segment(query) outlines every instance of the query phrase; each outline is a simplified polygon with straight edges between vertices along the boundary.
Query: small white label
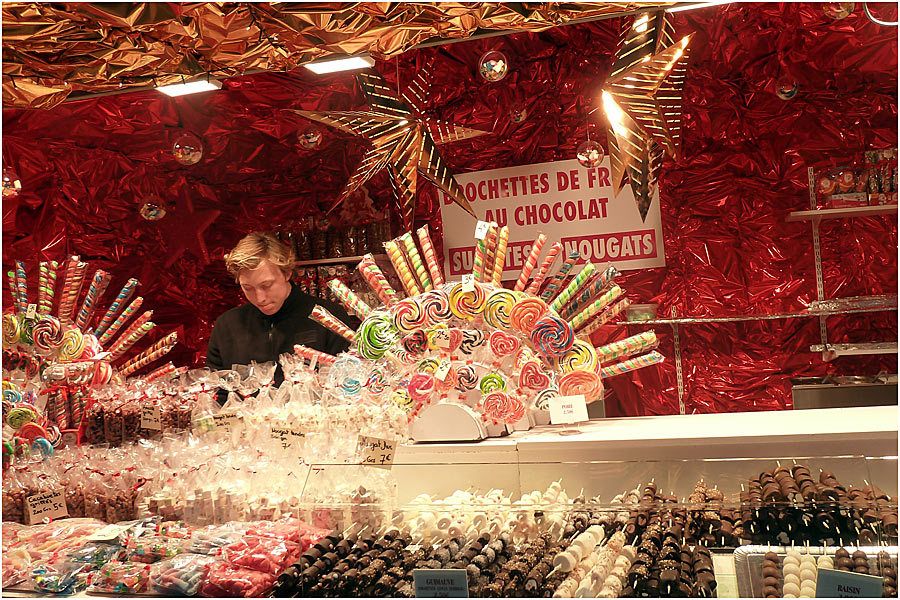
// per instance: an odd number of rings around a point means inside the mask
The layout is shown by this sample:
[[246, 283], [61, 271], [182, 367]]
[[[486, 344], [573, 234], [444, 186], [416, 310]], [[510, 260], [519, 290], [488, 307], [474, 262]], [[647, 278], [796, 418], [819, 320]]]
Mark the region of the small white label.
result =
[[550, 420], [552, 424], [569, 424], [581, 422], [590, 420], [589, 419], [584, 395], [574, 395], [572, 396], [560, 396], [550, 399], [549, 404]]
[[37, 304], [28, 304], [26, 312], [26, 318], [31, 320], [35, 319], [37, 310]]
[[131, 528], [132, 524], [118, 525], [120, 524], [110, 524], [97, 531], [86, 539], [89, 541], [102, 542], [109, 542], [117, 540], [124, 532]]
[[876, 576], [819, 568], [817, 572], [816, 593], [816, 598], [877, 598], [882, 596], [883, 588], [883, 579]]
[[26, 502], [26, 514], [28, 522], [31, 525], [40, 523], [47, 519], [51, 520], [68, 517], [68, 513], [65, 498], [65, 493], [63, 489], [52, 490], [27, 497]]
[[464, 274], [462, 278], [462, 288], [463, 292], [474, 292], [476, 288], [475, 283], [475, 278], [473, 274], [469, 273], [470, 274]]
[[303, 446], [305, 436], [304, 432], [286, 423], [285, 423], [270, 426], [270, 438], [277, 441], [280, 445], [281, 449], [288, 453], [299, 454]]
[[362, 459], [360, 464], [364, 465], [390, 468], [392, 466], [397, 444], [396, 440], [391, 440], [380, 438], [360, 435], [358, 439], [358, 446], [361, 451]]
[[465, 598], [469, 597], [467, 575], [466, 569], [413, 569], [415, 596], [421, 598], [447, 598], [454, 597]]
[[444, 382], [451, 368], [451, 361], [446, 358], [441, 360], [437, 369], [434, 375], [435, 378]]
[[141, 429], [160, 431], [162, 430], [160, 406], [154, 404], [144, 404], [141, 408]]
[[448, 329], [439, 329], [434, 331], [431, 338], [434, 345], [438, 348], [449, 349], [450, 347], [450, 334]]
[[224, 412], [212, 416], [217, 430], [221, 428], [230, 433], [233, 425], [237, 423], [239, 419], [235, 412]]
[[475, 230], [474, 236], [476, 240], [484, 240], [489, 230], [490, 226], [489, 222], [482, 221], [478, 221]]

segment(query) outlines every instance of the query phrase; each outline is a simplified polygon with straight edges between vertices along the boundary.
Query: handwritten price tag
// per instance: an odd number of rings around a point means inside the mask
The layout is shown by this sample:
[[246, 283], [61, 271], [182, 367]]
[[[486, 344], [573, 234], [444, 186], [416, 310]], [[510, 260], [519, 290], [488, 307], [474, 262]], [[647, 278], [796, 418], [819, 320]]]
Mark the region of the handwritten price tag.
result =
[[141, 429], [160, 431], [162, 430], [160, 406], [153, 404], [146, 404], [141, 406]]
[[26, 312], [26, 318], [32, 320], [36, 318], [37, 304], [28, 304]]
[[572, 396], [560, 396], [550, 399], [549, 406], [551, 424], [569, 424], [581, 422], [589, 420], [584, 395], [574, 395]]
[[230, 412], [224, 412], [213, 416], [216, 429], [221, 428], [230, 433], [232, 429], [232, 427], [240, 420], [236, 413]]
[[462, 278], [462, 288], [463, 292], [472, 292], [476, 290], [475, 283], [475, 279], [473, 274], [469, 273], [470, 274], [464, 274]]
[[294, 427], [286, 423], [270, 426], [270, 438], [280, 443], [282, 450], [290, 453], [297, 454], [301, 451], [305, 437], [305, 433]]
[[59, 489], [26, 497], [26, 516], [29, 524], [35, 524], [43, 522], [46, 518], [51, 520], [68, 517], [68, 513], [65, 498], [65, 493], [63, 489]]
[[434, 375], [435, 378], [444, 382], [451, 368], [451, 361], [448, 358], [442, 359]]
[[450, 345], [450, 335], [449, 330], [445, 329], [439, 329], [434, 331], [431, 338], [435, 346], [439, 347], [437, 348], [449, 349]]
[[474, 236], [478, 240], [484, 240], [488, 232], [490, 227], [490, 223], [483, 221], [478, 221], [476, 225]]
[[397, 444], [396, 440], [390, 440], [374, 437], [359, 435], [358, 446], [362, 453], [362, 460], [360, 464], [364, 465], [390, 468], [393, 463]]

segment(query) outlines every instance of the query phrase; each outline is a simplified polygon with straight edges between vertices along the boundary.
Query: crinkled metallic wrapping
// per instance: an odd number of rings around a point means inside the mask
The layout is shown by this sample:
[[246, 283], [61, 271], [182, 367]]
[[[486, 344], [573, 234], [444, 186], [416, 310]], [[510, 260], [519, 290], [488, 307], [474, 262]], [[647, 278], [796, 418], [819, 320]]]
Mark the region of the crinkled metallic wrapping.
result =
[[647, 6], [667, 6], [671, 2], [573, 3], [458, 3], [367, 2], [351, 3], [45, 3], [5, 2], [2, 7], [3, 31], [3, 101], [5, 106], [44, 108], [56, 105], [73, 92], [97, 92], [178, 83], [185, 77], [208, 73], [228, 77], [258, 70], [287, 71], [312, 60], [336, 54], [350, 55], [368, 52], [380, 58], [393, 56], [433, 39], [464, 39], [474, 34], [495, 31], [540, 31], [577, 20], [613, 17]]
[[[315, 125], [290, 110], [355, 110], [367, 106], [350, 73], [318, 77], [300, 71], [290, 74], [268, 73], [227, 80], [224, 91], [172, 99], [150, 91], [68, 103], [47, 111], [4, 110], [4, 159], [14, 166], [24, 186], [14, 203], [4, 202], [3, 267], [20, 258], [35, 270], [38, 260], [60, 260], [73, 253], [114, 274], [112, 289], [135, 275], [162, 331], [180, 330], [173, 360], [201, 363], [210, 326], [219, 313], [241, 301], [240, 292], [223, 268], [222, 256], [244, 233], [259, 228], [290, 229], [305, 215], [319, 215], [336, 200], [366, 149], [358, 139], [322, 126], [322, 145], [310, 151], [296, 145], [296, 131]], [[830, 21], [815, 4], [735, 4], [675, 14], [675, 35], [694, 33], [683, 101], [682, 157], [665, 162], [659, 184], [667, 267], [619, 275], [618, 282], [635, 302], [659, 302], [659, 317], [713, 316], [802, 312], [817, 298], [810, 224], [785, 221], [789, 212], [808, 209], [807, 166], [843, 164], [864, 149], [897, 146], [897, 29], [870, 24], [860, 9], [842, 21]], [[453, 173], [573, 158], [591, 120], [591, 138], [606, 144], [600, 110], [589, 116], [611, 65], [624, 18], [417, 50], [375, 65], [392, 86], [399, 61], [401, 88], [428, 59], [435, 59], [435, 78], [425, 111], [435, 118], [492, 133], [441, 147], [443, 159]], [[684, 369], [686, 413], [789, 407], [791, 376], [896, 374], [897, 358], [891, 355], [843, 357], [827, 364], [808, 347], [821, 343], [817, 318], [684, 326], [678, 328]], [[825, 289], [828, 298], [897, 294], [897, 220], [893, 215], [821, 222]], [[608, 408], [609, 415], [678, 413], [672, 328], [655, 325], [665, 363], [607, 380], [616, 395]], [[828, 317], [830, 343], [897, 340], [897, 311]], [[203, 235], [210, 262], [202, 260], [202, 248], [186, 236], [161, 235], [181, 213], [221, 210]], [[200, 135], [206, 148], [202, 162], [185, 168], [164, 154], [182, 129]], [[478, 58], [488, 49], [500, 49], [510, 60], [510, 73], [499, 83], [487, 83], [478, 76]], [[438, 200], [431, 185], [419, 190], [416, 221], [429, 221], [441, 256]], [[387, 176], [376, 176], [366, 185], [378, 212], [390, 204], [392, 192]], [[148, 223], [137, 212], [150, 196], [172, 203], [164, 220]], [[616, 326], [597, 333], [595, 343], [638, 333], [647, 326]], [[789, 102], [777, 98], [775, 83], [787, 77], [797, 80], [800, 92]], [[510, 119], [510, 107], [517, 103], [527, 109], [528, 117], [518, 124]], [[181, 240], [187, 249], [168, 269], [164, 265]]]

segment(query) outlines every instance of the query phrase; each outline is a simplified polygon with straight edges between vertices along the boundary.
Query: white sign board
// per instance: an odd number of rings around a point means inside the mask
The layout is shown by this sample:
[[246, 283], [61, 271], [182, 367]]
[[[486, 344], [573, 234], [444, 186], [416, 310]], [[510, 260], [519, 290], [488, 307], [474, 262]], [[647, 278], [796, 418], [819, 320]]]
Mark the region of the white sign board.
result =
[[[513, 280], [517, 278], [538, 234], [543, 232], [548, 238], [540, 259], [546, 255], [551, 244], [560, 240], [564, 245], [563, 257], [580, 250], [583, 262], [590, 261], [599, 267], [611, 264], [621, 271], [665, 266], [658, 191], [656, 191], [645, 222], [641, 218], [630, 186], [627, 182], [617, 196], [612, 187], [608, 156], [599, 167], [589, 169], [582, 166], [575, 159], [461, 174], [455, 177], [479, 219], [509, 226], [510, 236], [503, 280]], [[471, 271], [474, 255], [473, 218], [441, 192], [445, 269], [449, 279]]]

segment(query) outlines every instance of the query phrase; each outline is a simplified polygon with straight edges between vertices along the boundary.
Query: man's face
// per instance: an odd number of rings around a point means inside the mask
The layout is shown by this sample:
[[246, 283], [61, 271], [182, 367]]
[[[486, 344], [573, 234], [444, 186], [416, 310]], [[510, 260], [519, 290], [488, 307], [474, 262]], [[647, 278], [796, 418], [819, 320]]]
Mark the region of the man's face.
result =
[[263, 259], [258, 267], [252, 270], [246, 269], [240, 272], [238, 280], [244, 294], [250, 303], [259, 309], [263, 314], [270, 316], [278, 312], [290, 293], [291, 289], [288, 276], [283, 273], [281, 269], [267, 259]]

